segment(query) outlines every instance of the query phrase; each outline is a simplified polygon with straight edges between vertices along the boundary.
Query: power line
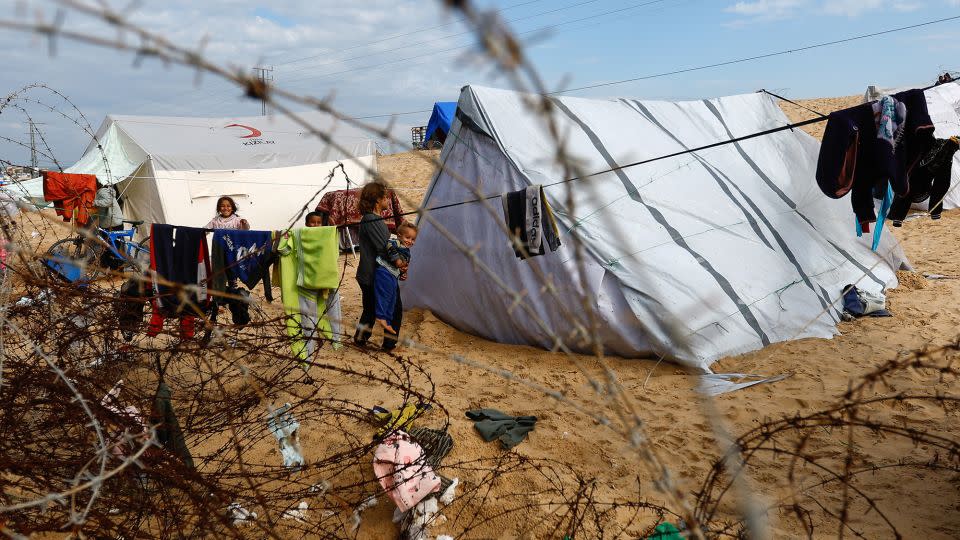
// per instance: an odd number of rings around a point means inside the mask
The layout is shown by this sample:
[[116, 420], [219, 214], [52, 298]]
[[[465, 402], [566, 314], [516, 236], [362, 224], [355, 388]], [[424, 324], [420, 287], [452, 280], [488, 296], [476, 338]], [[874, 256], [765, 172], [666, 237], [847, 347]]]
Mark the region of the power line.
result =
[[711, 64], [626, 79], [584, 86], [548, 93], [548, 95], [555, 95], [584, 90], [617, 85], [627, 83], [686, 73], [758, 60], [830, 46], [903, 31], [960, 19], [959, 15], [906, 26], [831, 41], [790, 49], [753, 56]]
[[[258, 79], [263, 88], [266, 88], [269, 82], [273, 81], [272, 71], [273, 73], [273, 67], [253, 67], [253, 71], [257, 73]], [[261, 98], [261, 115], [266, 117], [267, 111], [267, 95], [265, 91]]]

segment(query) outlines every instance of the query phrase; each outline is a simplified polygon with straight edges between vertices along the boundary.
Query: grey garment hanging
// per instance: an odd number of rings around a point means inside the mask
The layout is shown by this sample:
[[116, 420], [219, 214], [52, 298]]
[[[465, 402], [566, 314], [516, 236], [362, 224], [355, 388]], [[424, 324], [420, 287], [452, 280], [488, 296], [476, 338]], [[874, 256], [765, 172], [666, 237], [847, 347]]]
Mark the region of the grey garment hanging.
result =
[[172, 391], [161, 378], [157, 388], [154, 399], [154, 404], [150, 417], [150, 422], [155, 428], [158, 442], [165, 449], [180, 458], [189, 468], [195, 468], [194, 462], [187, 445], [172, 404]]

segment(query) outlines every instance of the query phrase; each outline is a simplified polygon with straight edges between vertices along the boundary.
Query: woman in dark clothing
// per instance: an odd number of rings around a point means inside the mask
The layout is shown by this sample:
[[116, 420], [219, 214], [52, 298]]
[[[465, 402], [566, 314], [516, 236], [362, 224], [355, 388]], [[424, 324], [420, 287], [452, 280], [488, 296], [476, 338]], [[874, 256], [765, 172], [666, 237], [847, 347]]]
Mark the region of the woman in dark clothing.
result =
[[[362, 313], [359, 321], [360, 325], [353, 339], [357, 345], [366, 346], [376, 319], [376, 300], [374, 284], [374, 275], [377, 264], [376, 259], [380, 257], [391, 262], [397, 262], [390, 258], [386, 249], [390, 233], [380, 213], [390, 207], [390, 198], [385, 186], [378, 183], [371, 183], [363, 186], [359, 199], [359, 209], [362, 216], [359, 228], [359, 245], [360, 257], [356, 277], [362, 293]], [[398, 294], [393, 316], [390, 326], [398, 332], [402, 321], [402, 303]], [[395, 349], [397, 342], [395, 337], [385, 334], [382, 349], [388, 351]]]

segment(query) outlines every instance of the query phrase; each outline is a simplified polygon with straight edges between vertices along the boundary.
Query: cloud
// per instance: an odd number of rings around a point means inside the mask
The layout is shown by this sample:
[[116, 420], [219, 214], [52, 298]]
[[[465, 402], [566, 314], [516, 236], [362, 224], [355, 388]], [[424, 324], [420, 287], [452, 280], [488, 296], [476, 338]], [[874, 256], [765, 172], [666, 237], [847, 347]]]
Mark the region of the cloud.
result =
[[[748, 23], [774, 21], [804, 15], [824, 14], [831, 16], [856, 17], [870, 12], [881, 11], [912, 12], [927, 6], [928, 2], [921, 0], [752, 0], [750, 1], [739, 1], [725, 8], [724, 11], [740, 16], [729, 25], [740, 26]], [[960, 6], [960, 0], [940, 0], [950, 6]]]
[[740, 1], [733, 5], [728, 7], [725, 11], [736, 14], [757, 19], [771, 20], [784, 18], [793, 15], [796, 11], [807, 3], [806, 0], [756, 0], [754, 1]]
[[[424, 52], [419, 45], [423, 34], [387, 39], [395, 35], [451, 23], [427, 33], [434, 36], [463, 30], [447, 15], [440, 3], [411, 0], [366, 0], [360, 4], [335, 0], [288, 0], [265, 7], [262, 2], [238, 2], [234, 0], [170, 0], [140, 8], [131, 15], [132, 22], [182, 47], [195, 48], [207, 39], [203, 54], [214, 63], [247, 73], [258, 64], [273, 65], [277, 83], [299, 76], [327, 73], [335, 68], [346, 69]], [[196, 71], [146, 58], [135, 68], [133, 55], [59, 39], [55, 58], [48, 54], [46, 40], [29, 34], [0, 31], [0, 60], [6, 74], [0, 85], [0, 98], [24, 85], [40, 80], [65, 93], [75, 102], [96, 129], [107, 114], [202, 116], [251, 116], [260, 114], [259, 102], [244, 97], [242, 88], [205, 73], [198, 88], [195, 83]], [[452, 55], [439, 59], [402, 63], [397, 70], [370, 69], [317, 80], [296, 87], [296, 91], [323, 98], [335, 90], [334, 106], [348, 114], [368, 115], [430, 108], [435, 100], [456, 100], [464, 83], [483, 81], [484, 77], [451, 69]], [[59, 160], [68, 164], [77, 159], [90, 138], [83, 130], [57, 115], [30, 110], [47, 124], [44, 131]], [[119, 34], [102, 21], [67, 10], [65, 28], [102, 38], [115, 39]], [[19, 127], [0, 127], [0, 135], [27, 142], [24, 114], [8, 109], [4, 118]], [[45, 13], [48, 19], [58, 10], [55, 1], [27, 1], [20, 20], [33, 23], [35, 13]], [[29, 160], [29, 151], [19, 145], [0, 142], [0, 157], [22, 162]], [[76, 116], [71, 107], [46, 91], [34, 90], [30, 94]], [[425, 124], [428, 114], [399, 117], [408, 126], [395, 132], [405, 140], [409, 140], [409, 125]], [[371, 53], [372, 57], [353, 61], [345, 59]], [[129, 44], [138, 41], [128, 32], [124, 37]], [[386, 125], [388, 119], [370, 121]], [[456, 43], [469, 42], [468, 35]], [[332, 66], [314, 65], [334, 62]]]

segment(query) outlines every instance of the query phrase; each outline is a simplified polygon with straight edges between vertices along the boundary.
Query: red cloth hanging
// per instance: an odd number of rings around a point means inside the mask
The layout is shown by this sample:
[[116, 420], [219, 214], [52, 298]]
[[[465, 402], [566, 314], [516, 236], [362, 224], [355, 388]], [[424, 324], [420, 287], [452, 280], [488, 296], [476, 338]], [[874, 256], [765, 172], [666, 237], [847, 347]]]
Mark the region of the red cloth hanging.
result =
[[44, 200], [54, 203], [57, 215], [63, 217], [64, 221], [69, 221], [73, 218], [78, 225], [86, 225], [90, 220], [90, 215], [97, 188], [97, 180], [95, 175], [85, 174], [77, 174], [49, 171], [42, 171], [43, 182]]

